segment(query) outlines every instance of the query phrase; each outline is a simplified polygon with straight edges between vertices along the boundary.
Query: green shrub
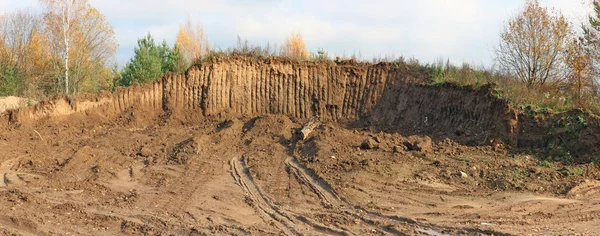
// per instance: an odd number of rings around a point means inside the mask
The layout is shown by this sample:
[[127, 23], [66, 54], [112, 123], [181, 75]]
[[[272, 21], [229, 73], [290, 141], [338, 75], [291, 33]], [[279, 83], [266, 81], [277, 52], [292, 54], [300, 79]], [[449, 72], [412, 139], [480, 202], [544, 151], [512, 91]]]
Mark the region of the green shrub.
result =
[[18, 74], [17, 70], [13, 68], [9, 68], [0, 74], [0, 96], [17, 96], [21, 94], [23, 86]]
[[313, 60], [331, 60], [331, 59], [328, 52], [323, 49], [319, 49], [318, 48], [317, 53], [311, 52], [310, 59]]

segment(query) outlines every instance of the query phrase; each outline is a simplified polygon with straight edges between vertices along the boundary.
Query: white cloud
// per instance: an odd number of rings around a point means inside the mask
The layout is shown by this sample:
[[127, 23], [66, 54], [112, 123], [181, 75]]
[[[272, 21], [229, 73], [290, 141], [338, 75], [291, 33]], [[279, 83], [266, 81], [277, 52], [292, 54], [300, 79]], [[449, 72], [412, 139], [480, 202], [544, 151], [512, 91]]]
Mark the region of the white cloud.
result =
[[[119, 51], [119, 61], [123, 62], [130, 57], [137, 40], [149, 32], [159, 41], [164, 39], [173, 44], [180, 23], [188, 13], [194, 18], [202, 21], [210, 41], [216, 46], [227, 47], [234, 45], [237, 34], [255, 44], [275, 43], [280, 45], [291, 32], [298, 31], [302, 33], [310, 50], [324, 48], [334, 55], [361, 53], [365, 58], [384, 55], [403, 55], [407, 57], [414, 56], [424, 61], [432, 61], [440, 57], [449, 58], [456, 63], [464, 61], [491, 65], [491, 56], [490, 49], [496, 44], [499, 31], [506, 19], [522, 6], [523, 0], [492, 1], [486, 0], [342, 0], [201, 0], [194, 1], [182, 0], [165, 1], [161, 0], [90, 0], [91, 4], [96, 7], [104, 14], [114, 27], [121, 47]], [[588, 0], [540, 0], [542, 4], [560, 9], [572, 19], [584, 15], [585, 9], [579, 2]], [[36, 5], [38, 0], [0, 0], [0, 9], [8, 10]]]

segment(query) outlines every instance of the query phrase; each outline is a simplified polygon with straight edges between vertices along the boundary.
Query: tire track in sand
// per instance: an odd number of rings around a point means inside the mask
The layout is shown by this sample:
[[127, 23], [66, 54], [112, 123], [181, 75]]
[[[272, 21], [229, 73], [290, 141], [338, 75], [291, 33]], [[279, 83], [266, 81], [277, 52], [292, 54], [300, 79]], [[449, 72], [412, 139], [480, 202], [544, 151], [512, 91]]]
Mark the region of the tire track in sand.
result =
[[19, 158], [7, 160], [0, 164], [0, 187], [7, 187], [10, 185], [21, 185], [26, 184], [31, 181], [37, 180], [41, 178], [39, 175], [22, 172], [16, 171], [12, 169], [16, 167], [14, 166], [19, 166]]
[[[304, 184], [309, 186], [322, 200], [336, 209], [342, 211], [340, 214], [344, 214], [358, 219], [366, 224], [369, 229], [379, 230], [391, 235], [406, 235], [393, 226], [409, 224], [417, 230], [422, 230], [425, 228], [430, 228], [453, 229], [449, 227], [438, 227], [427, 223], [423, 224], [409, 218], [398, 216], [391, 216], [376, 212], [370, 211], [360, 206], [352, 204], [338, 196], [333, 189], [324, 179], [319, 176], [312, 170], [302, 165], [294, 157], [290, 157], [284, 162], [290, 167], [290, 171]], [[476, 234], [482, 234], [505, 235], [504, 233], [499, 232], [474, 229], [465, 229], [465, 232]], [[433, 230], [431, 232], [436, 233], [438, 232]]]
[[283, 231], [287, 235], [296, 235], [300, 233], [295, 229], [299, 226], [291, 220], [291, 218], [283, 214], [278, 208], [271, 204], [268, 198], [255, 183], [246, 165], [245, 155], [240, 158], [234, 158], [229, 162], [232, 169], [232, 174], [237, 183], [240, 185], [248, 197], [252, 202], [252, 206], [256, 208], [257, 210], [270, 218], [276, 227]]
[[300, 164], [296, 158], [290, 157], [284, 161], [290, 167], [290, 171], [295, 175], [299, 181], [308, 186], [323, 201], [326, 206], [332, 207], [335, 209], [343, 210], [343, 214], [349, 215], [365, 223], [373, 229], [377, 229], [393, 235], [403, 235], [405, 234], [389, 226], [400, 223], [410, 223], [415, 224], [417, 223], [409, 219], [405, 219], [398, 217], [388, 217], [380, 214], [376, 214], [342, 200], [328, 183], [311, 170]]
[[290, 168], [290, 170], [296, 177], [300, 182], [308, 186], [321, 200], [327, 207], [339, 207], [344, 205], [337, 195], [329, 185], [329, 184], [320, 178], [313, 176], [316, 176], [313, 171], [310, 170], [301, 165], [295, 158], [290, 157], [285, 160], [285, 164]]
[[329, 227], [318, 224], [306, 218], [284, 210], [273, 204], [273, 200], [261, 190], [254, 180], [246, 164], [246, 156], [244, 155], [240, 158], [233, 158], [230, 162], [233, 177], [242, 188], [246, 195], [252, 202], [252, 206], [265, 217], [267, 221], [273, 222], [275, 226], [281, 230], [287, 235], [299, 235], [312, 232], [318, 232], [331, 235], [347, 235], [351, 234], [343, 230], [333, 229]]

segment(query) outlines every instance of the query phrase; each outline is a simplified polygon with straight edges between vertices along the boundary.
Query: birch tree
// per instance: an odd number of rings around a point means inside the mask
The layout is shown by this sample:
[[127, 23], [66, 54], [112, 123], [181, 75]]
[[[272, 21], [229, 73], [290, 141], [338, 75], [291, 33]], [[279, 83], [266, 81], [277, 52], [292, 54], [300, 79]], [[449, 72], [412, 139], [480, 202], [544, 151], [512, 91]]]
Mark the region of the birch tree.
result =
[[179, 27], [179, 30], [176, 39], [176, 45], [183, 55], [188, 62], [192, 62], [198, 58], [202, 58], [208, 51], [210, 47], [208, 40], [204, 31], [203, 25], [198, 21], [194, 22], [189, 14], [186, 19]]
[[40, 0], [45, 12], [44, 19], [46, 28], [49, 33], [49, 39], [54, 47], [55, 54], [61, 55], [62, 61], [62, 67], [64, 71], [64, 92], [66, 95], [82, 91], [91, 91], [98, 90], [98, 86], [102, 84], [100, 80], [110, 78], [110, 70], [106, 68], [114, 57], [118, 44], [112, 27], [103, 15], [95, 8], [91, 6], [87, 0]]

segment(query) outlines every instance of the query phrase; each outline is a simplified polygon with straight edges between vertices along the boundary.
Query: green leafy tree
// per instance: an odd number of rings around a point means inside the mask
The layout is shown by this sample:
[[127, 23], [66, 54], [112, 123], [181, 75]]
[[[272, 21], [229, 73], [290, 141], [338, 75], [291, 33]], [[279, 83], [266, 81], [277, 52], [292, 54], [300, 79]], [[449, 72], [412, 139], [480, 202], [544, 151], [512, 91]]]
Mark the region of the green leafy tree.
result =
[[170, 48], [164, 40], [160, 45], [156, 44], [152, 36], [149, 33], [146, 37], [138, 40], [138, 45], [134, 50], [134, 56], [126, 65], [121, 73], [121, 78], [119, 84], [123, 86], [129, 86], [133, 84], [133, 82], [144, 83], [149, 83], [161, 77], [168, 72], [183, 73], [189, 66], [186, 62], [184, 57], [177, 46]]

